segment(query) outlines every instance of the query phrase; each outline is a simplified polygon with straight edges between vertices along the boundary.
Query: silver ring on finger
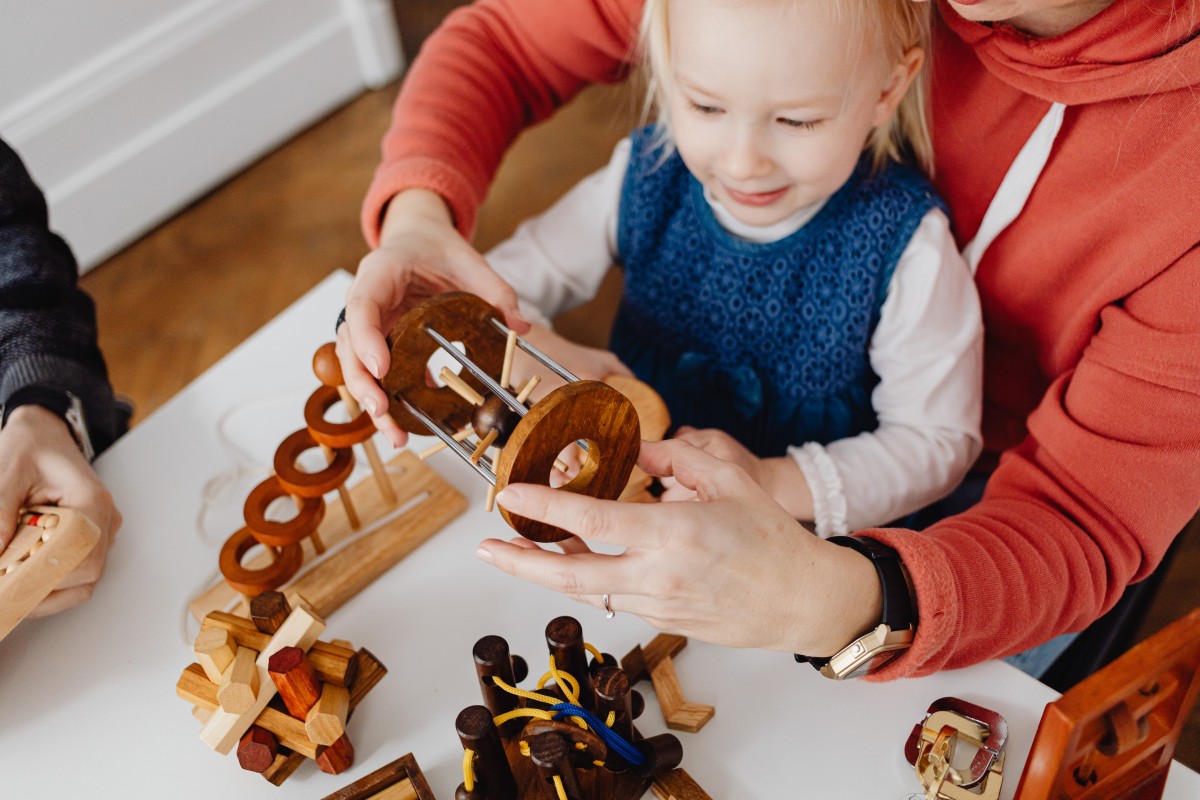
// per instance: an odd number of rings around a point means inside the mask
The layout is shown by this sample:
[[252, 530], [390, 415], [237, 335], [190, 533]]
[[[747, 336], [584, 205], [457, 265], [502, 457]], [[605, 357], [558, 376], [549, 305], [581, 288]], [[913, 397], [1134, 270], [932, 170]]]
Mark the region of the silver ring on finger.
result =
[[606, 593], [602, 595], [602, 602], [604, 609], [606, 612], [606, 618], [611, 619], [615, 617], [615, 613], [610, 604], [610, 595]]

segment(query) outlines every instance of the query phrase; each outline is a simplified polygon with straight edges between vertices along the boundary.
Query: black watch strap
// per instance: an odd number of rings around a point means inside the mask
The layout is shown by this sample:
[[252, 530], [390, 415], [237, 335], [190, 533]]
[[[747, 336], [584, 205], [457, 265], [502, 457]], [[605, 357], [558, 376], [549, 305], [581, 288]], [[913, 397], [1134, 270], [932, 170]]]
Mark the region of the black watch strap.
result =
[[64, 421], [86, 458], [90, 461], [95, 456], [83, 416], [82, 405], [78, 399], [68, 391], [50, 386], [31, 383], [16, 390], [5, 400], [0, 418], [0, 429], [6, 425], [12, 413], [18, 408], [25, 405], [36, 405], [51, 411]]
[[[909, 583], [896, 550], [869, 537], [855, 536], [835, 536], [828, 538], [829, 542], [852, 549], [868, 558], [875, 568], [880, 580], [882, 597], [882, 623], [894, 631], [917, 627], [917, 613], [910, 594]], [[831, 660], [827, 657], [810, 657], [795, 653], [795, 660], [800, 663], [809, 662], [818, 670]]]

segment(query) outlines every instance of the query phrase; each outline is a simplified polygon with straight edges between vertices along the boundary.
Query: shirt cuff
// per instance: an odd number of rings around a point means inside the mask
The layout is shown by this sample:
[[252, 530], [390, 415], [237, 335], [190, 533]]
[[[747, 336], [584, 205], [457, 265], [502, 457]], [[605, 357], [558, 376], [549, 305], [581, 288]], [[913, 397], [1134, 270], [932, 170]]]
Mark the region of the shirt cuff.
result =
[[813, 520], [817, 535], [822, 538], [848, 534], [847, 519], [847, 503], [841, 477], [836, 464], [823, 446], [815, 442], [810, 442], [798, 447], [789, 447], [789, 453], [799, 466], [809, 487], [813, 502]]

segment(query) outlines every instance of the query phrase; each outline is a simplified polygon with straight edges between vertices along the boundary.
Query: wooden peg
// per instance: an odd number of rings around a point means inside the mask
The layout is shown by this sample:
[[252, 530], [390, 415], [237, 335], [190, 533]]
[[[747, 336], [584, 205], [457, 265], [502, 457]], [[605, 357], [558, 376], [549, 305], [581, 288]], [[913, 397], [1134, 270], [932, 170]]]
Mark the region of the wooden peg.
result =
[[[542, 784], [545, 788], [543, 796], [547, 798], [558, 798], [564, 795], [568, 798], [581, 798], [582, 794], [574, 768], [571, 763], [572, 752], [564, 738], [553, 732], [547, 732], [529, 738], [528, 742], [531, 761], [542, 778]], [[559, 793], [558, 787], [562, 788], [562, 794]]]
[[532, 392], [536, 387], [540, 383], [541, 379], [539, 375], [534, 375], [529, 378], [525, 384], [516, 395], [516, 400], [522, 403], [526, 402]]
[[302, 649], [293, 646], [282, 648], [270, 657], [268, 664], [268, 673], [290, 714], [298, 719], [304, 720], [321, 697], [321, 685], [309, 660]]
[[239, 763], [243, 769], [254, 772], [261, 773], [268, 769], [273, 763], [278, 751], [278, 742], [275, 735], [256, 725], [250, 728], [240, 741], [237, 750], [237, 756]]
[[194, 644], [194, 653], [198, 662], [210, 680], [216, 683], [220, 683], [223, 675], [233, 661], [236, 654], [236, 645], [228, 631], [220, 629], [201, 630]]
[[332, 744], [319, 749], [316, 760], [319, 769], [329, 774], [339, 774], [352, 766], [354, 761], [354, 749], [347, 735], [344, 734]]
[[[352, 530], [359, 530], [362, 526], [358, 515], [353, 503], [351, 495], [344, 482], [337, 485], [337, 491]], [[327, 463], [333, 465], [335, 458], [335, 453], [333, 449], [327, 445], [322, 444], [321, 448], [326, 458]]]
[[241, 714], [253, 707], [260, 688], [260, 679], [255, 663], [259, 653], [249, 648], [239, 647], [232, 663], [221, 676], [217, 696], [221, 709], [231, 714]]
[[489, 788], [488, 797], [512, 799], [517, 797], [517, 785], [492, 714], [486, 706], [476, 705], [463, 709], [456, 719], [455, 725], [463, 748], [472, 750], [474, 754], [473, 760], [476, 779]]
[[[417, 457], [423, 460], [439, 452], [448, 446], [443, 442], [439, 441], [419, 453]], [[473, 430], [472, 426], [466, 426], [451, 436], [457, 442], [461, 442], [473, 434]]]
[[250, 604], [250, 615], [256, 629], [263, 634], [271, 635], [275, 634], [291, 612], [291, 607], [285, 595], [277, 591], [264, 592], [253, 598]]
[[495, 499], [497, 492], [495, 485], [489, 485], [487, 491], [485, 503], [485, 510], [489, 513], [493, 511], [495, 503]]
[[452, 371], [447, 367], [442, 367], [439, 373], [440, 377], [444, 384], [473, 406], [481, 405], [484, 401], [483, 396], [468, 384], [457, 374]]
[[517, 338], [516, 332], [510, 329], [507, 335], [505, 351], [500, 380], [500, 385], [506, 388], [510, 388], [510, 379]]
[[345, 726], [349, 709], [349, 689], [326, 684], [322, 687], [320, 698], [307, 714], [305, 721], [305, 729], [310, 739], [320, 745], [331, 745], [345, 733]]
[[496, 429], [492, 429], [484, 438], [480, 440], [470, 458], [472, 463], [477, 463], [487, 450], [498, 437], [499, 433]]
[[581, 625], [575, 618], [564, 615], [551, 620], [547, 625], [545, 631], [545, 638], [549, 652], [554, 658], [556, 668], [568, 673], [578, 682], [579, 692], [579, 705], [590, 711], [594, 708], [595, 702], [591, 676], [587, 663], [587, 657]]

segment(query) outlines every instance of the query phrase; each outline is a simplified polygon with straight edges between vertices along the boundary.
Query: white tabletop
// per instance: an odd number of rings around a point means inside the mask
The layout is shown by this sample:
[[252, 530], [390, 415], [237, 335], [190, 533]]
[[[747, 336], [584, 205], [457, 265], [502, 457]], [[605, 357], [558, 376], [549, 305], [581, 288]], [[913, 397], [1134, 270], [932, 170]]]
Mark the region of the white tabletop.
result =
[[[453, 728], [457, 712], [480, 701], [470, 648], [483, 634], [503, 635], [536, 675], [545, 670], [544, 624], [568, 613], [582, 621], [586, 640], [619, 657], [635, 644], [649, 642], [657, 631], [627, 614], [608, 621], [602, 613], [503, 574], [475, 559], [475, 546], [484, 537], [512, 535], [498, 515], [483, 512], [484, 482], [448, 453], [428, 462], [471, 500], [468, 511], [334, 614], [322, 639], [346, 639], [375, 653], [390, 672], [363, 702], [347, 728], [356, 750], [356, 765], [339, 776], [326, 775], [307, 763], [278, 789], [202, 744], [189, 705], [175, 696], [174, 683], [189, 662], [196, 625], [186, 616], [186, 602], [215, 577], [218, 547], [238, 525], [245, 494], [265, 475], [276, 445], [288, 433], [303, 426], [303, 401], [317, 385], [310, 366], [313, 351], [329, 338], [350, 277], [342, 271], [331, 276], [132, 431], [100, 459], [97, 466], [126, 517], [105, 578], [88, 605], [49, 620], [24, 622], [0, 646], [0, 798], [319, 798], [412, 751], [438, 797], [450, 799], [461, 779], [462, 751]], [[692, 641], [675, 663], [687, 699], [715, 706], [717, 714], [699, 734], [681, 733], [685, 767], [713, 798], [786, 797], [904, 798], [919, 787], [901, 752], [906, 738], [932, 701], [949, 694], [997, 711], [1008, 720], [1010, 733], [1003, 798], [1012, 797], [1043, 707], [1056, 693], [1002, 662], [887, 684], [829, 682], [785, 654], [727, 649]], [[1167, 798], [1200, 797], [1200, 776], [1175, 763], [1167, 787]], [[640, 685], [648, 708], [637, 724], [646, 736], [666, 731], [648, 683]]]

